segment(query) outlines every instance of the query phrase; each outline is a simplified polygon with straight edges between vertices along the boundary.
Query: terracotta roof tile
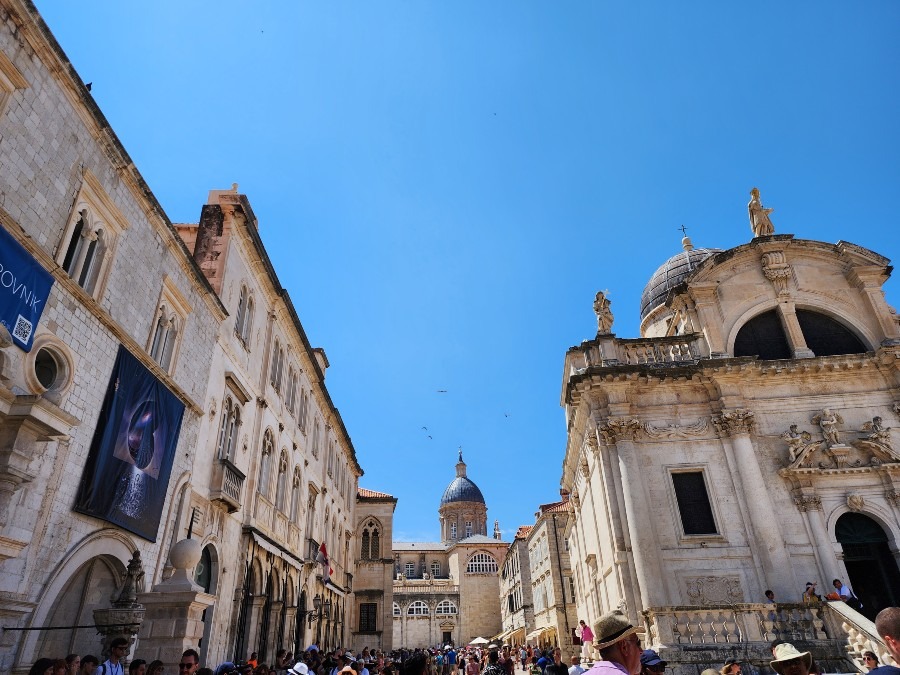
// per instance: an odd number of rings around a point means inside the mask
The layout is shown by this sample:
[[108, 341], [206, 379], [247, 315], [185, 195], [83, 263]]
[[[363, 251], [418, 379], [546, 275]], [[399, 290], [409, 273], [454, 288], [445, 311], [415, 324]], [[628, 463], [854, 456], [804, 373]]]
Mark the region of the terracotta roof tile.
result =
[[524, 525], [519, 527], [515, 535], [514, 539], [525, 539], [534, 527], [530, 525]]
[[549, 504], [540, 505], [540, 511], [542, 514], [551, 513], [565, 513], [571, 511], [571, 506], [569, 501], [566, 500]]
[[393, 498], [393, 496], [389, 494], [381, 492], [370, 490], [365, 488], [359, 487], [357, 496], [360, 498]]

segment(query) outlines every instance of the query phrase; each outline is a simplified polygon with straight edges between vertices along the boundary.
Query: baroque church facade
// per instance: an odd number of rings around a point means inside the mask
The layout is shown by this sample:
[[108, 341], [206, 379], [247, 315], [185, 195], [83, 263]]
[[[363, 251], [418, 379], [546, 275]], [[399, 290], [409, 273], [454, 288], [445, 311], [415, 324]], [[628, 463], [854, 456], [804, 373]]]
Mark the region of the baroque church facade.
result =
[[[565, 356], [561, 405], [565, 408], [568, 437], [561, 484], [573, 507], [567, 528], [579, 617], [591, 621], [619, 606], [676, 668], [716, 661], [737, 640], [763, 667], [767, 641], [779, 636], [781, 620], [808, 627], [794, 637], [816, 645], [818, 659], [846, 669], [836, 608], [796, 606], [807, 581], [817, 581], [820, 594], [828, 593], [835, 578], [850, 584], [870, 618], [881, 607], [900, 604], [900, 439], [895, 428], [900, 420], [900, 321], [881, 290], [892, 270], [887, 257], [845, 240], [834, 244], [775, 233], [764, 208], [765, 224], [748, 243], [727, 250], [694, 248], [689, 240], [653, 274], [641, 298], [640, 338], [616, 337], [609, 302], [601, 292], [597, 295], [598, 336], [569, 349]], [[751, 226], [759, 223], [759, 192], [750, 204]], [[763, 605], [766, 590], [774, 591], [778, 609]], [[713, 651], [698, 657], [699, 644]]]
[[498, 524], [495, 520], [492, 537], [487, 535], [487, 506], [481, 490], [467, 475], [467, 468], [460, 450], [455, 475], [442, 495], [438, 512], [441, 535], [440, 542], [393, 542], [394, 580], [392, 588], [393, 647], [430, 647], [449, 644], [462, 645], [477, 637], [491, 638], [501, 632], [499, 565], [510, 544], [502, 541]]

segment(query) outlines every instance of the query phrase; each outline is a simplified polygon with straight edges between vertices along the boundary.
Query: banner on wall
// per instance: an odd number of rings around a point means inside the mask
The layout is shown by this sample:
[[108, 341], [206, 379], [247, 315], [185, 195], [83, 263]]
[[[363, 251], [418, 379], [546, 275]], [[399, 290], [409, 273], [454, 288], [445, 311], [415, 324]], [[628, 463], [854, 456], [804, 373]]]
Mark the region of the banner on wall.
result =
[[53, 278], [4, 227], [0, 226], [0, 323], [9, 331], [15, 345], [27, 352], [31, 350], [35, 331], [54, 282]]
[[73, 509], [83, 514], [100, 517], [155, 543], [184, 412], [184, 404], [127, 350], [120, 345]]

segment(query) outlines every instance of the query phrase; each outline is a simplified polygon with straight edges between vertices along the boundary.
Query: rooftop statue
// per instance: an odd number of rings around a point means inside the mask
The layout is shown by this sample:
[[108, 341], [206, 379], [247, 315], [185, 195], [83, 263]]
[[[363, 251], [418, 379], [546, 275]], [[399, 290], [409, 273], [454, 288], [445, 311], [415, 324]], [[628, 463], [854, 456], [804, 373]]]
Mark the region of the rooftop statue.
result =
[[606, 335], [610, 334], [614, 318], [610, 309], [611, 301], [608, 299], [603, 291], [598, 291], [594, 299], [593, 307], [597, 317], [598, 324], [597, 335]]
[[751, 199], [748, 205], [748, 209], [751, 228], [755, 237], [767, 236], [774, 234], [774, 227], [768, 215], [773, 212], [774, 208], [764, 208], [761, 203], [759, 189], [754, 187], [750, 190]]

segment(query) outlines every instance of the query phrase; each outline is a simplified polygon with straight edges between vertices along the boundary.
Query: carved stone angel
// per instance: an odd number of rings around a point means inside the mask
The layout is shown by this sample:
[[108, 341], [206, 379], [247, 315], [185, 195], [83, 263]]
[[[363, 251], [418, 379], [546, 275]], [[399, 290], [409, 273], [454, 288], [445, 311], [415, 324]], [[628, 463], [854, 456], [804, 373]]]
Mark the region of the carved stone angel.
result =
[[865, 438], [872, 441], [890, 445], [891, 438], [890, 427], [884, 427], [881, 416], [876, 416], [869, 422], [864, 423], [860, 430], [864, 432], [870, 432]]
[[781, 434], [781, 438], [787, 441], [789, 452], [789, 458], [792, 464], [800, 454], [804, 446], [811, 441], [811, 433], [804, 431], [798, 431], [798, 425], [793, 424], [788, 431]]
[[832, 412], [830, 409], [826, 408], [822, 412], [813, 417], [811, 421], [820, 426], [822, 433], [827, 445], [830, 447], [834, 445], [841, 445], [837, 425], [845, 423], [840, 414]]

